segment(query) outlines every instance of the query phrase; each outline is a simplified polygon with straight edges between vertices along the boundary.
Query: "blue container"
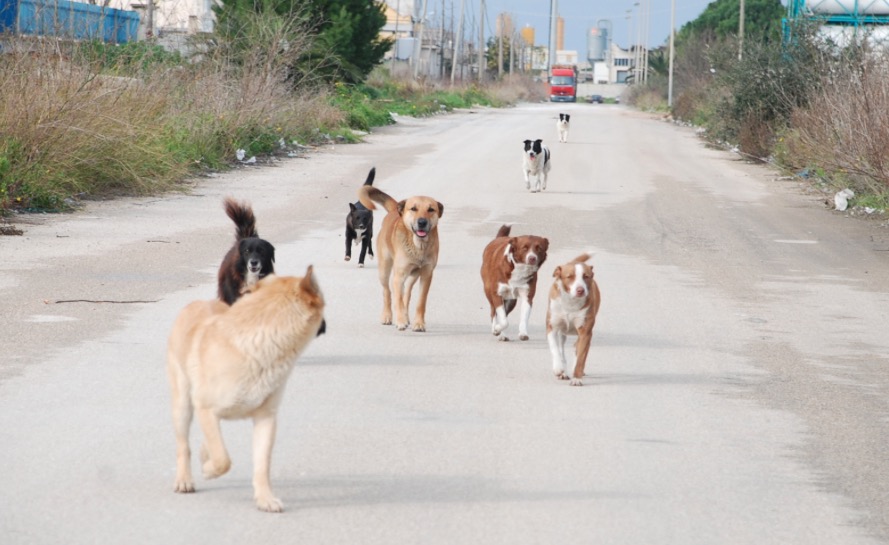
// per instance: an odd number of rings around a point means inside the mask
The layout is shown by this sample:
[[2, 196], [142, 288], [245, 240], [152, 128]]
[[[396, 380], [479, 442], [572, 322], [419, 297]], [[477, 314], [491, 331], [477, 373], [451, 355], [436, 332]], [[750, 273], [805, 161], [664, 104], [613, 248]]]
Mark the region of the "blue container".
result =
[[112, 43], [136, 42], [140, 16], [136, 12], [122, 10], [66, 0], [0, 0], [0, 33], [4, 32], [27, 35], [51, 36], [71, 39], [88, 40], [99, 40]]

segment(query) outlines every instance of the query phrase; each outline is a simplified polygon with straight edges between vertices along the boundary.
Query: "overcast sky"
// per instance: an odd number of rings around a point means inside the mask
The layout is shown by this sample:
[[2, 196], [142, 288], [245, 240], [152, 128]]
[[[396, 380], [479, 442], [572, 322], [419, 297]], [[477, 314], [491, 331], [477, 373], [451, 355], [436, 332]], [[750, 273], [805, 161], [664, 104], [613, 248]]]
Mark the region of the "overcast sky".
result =
[[[627, 34], [632, 34], [632, 42], [636, 41], [637, 25], [639, 18], [639, 11], [644, 0], [557, 0], [559, 14], [565, 19], [565, 49], [576, 50], [584, 59], [587, 49], [587, 33], [589, 28], [598, 26], [598, 20], [610, 20], [612, 25], [612, 41], [625, 49], [629, 42]], [[485, 0], [487, 13], [486, 36], [493, 35], [497, 14], [501, 12], [512, 13], [515, 27], [519, 29], [528, 24], [535, 28], [535, 41], [538, 46], [548, 44], [550, 0]], [[671, 0], [648, 0], [650, 13], [649, 34], [641, 41], [652, 48], [666, 43], [670, 32]], [[686, 22], [696, 19], [712, 0], [675, 0], [675, 17], [677, 30]], [[428, 0], [428, 14], [439, 12], [444, 4], [446, 16], [450, 19], [452, 10], [458, 15], [461, 0]], [[467, 24], [474, 24], [480, 12], [480, 0], [465, 0]], [[414, 2], [410, 0], [387, 0], [390, 5], [394, 6], [399, 1], [402, 9]], [[632, 11], [632, 18], [628, 20], [628, 10]], [[431, 18], [438, 19], [439, 15], [435, 14]], [[640, 5], [633, 7], [637, 1]]]

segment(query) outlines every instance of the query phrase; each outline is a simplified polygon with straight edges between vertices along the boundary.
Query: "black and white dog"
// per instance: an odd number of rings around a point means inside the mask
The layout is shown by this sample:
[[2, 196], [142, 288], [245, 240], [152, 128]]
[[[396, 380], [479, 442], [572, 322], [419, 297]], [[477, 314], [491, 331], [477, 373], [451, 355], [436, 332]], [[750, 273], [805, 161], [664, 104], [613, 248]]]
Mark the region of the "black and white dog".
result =
[[[374, 257], [372, 246], [373, 228], [373, 212], [359, 202], [349, 203], [350, 211], [346, 218], [346, 250], [345, 261], [350, 261], [352, 245], [362, 244], [359, 257], [359, 267], [364, 267], [365, 254], [369, 253], [370, 257]], [[375, 167], [370, 170], [364, 185], [372, 185], [375, 175]]]
[[[523, 171], [527, 189], [534, 193], [546, 188], [547, 180], [547, 176], [551, 166], [549, 149], [543, 144], [541, 139], [533, 140], [524, 140], [523, 167]], [[532, 189], [531, 179], [532, 175], [536, 180]]]
[[559, 113], [559, 119], [557, 122], [557, 129], [560, 143], [567, 143], [569, 130], [570, 114]]

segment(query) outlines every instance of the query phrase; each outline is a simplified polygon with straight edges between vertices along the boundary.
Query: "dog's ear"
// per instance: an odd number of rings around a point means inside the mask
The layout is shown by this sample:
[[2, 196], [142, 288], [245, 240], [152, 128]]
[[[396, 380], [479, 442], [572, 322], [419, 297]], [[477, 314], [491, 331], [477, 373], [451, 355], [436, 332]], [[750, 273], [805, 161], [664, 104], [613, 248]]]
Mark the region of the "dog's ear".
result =
[[542, 139], [538, 139], [533, 142], [538, 145], [542, 143], [543, 140]]
[[555, 278], [559, 278], [561, 275], [561, 266], [557, 266], [554, 271], [553, 276]]
[[438, 216], [439, 218], [442, 216], [443, 212], [443, 204], [439, 202], [437, 202], [438, 212]]
[[530, 144], [531, 142], [531, 140], [527, 139], [522, 142], [526, 145], [526, 146]]
[[406, 205], [406, 199], [397, 203], [397, 211], [399, 215], [403, 215], [403, 212]]
[[350, 201], [349, 205], [351, 213], [352, 211], [353, 213], [356, 209], [356, 206], [352, 203]]
[[543, 243], [542, 245], [544, 250], [548, 250], [549, 242], [547, 238], [543, 238]]
[[313, 272], [313, 265], [308, 265], [305, 275], [300, 281], [300, 289], [305, 292], [312, 295], [320, 296], [320, 289], [315, 279]]

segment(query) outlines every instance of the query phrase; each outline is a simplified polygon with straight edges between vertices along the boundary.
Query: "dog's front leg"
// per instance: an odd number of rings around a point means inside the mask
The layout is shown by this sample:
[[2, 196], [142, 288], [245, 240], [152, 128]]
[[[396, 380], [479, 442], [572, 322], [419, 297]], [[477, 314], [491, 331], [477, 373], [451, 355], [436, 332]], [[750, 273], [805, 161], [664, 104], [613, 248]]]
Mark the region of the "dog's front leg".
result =
[[517, 297], [521, 300], [521, 310], [519, 328], [519, 339], [526, 342], [529, 338], [528, 331], [528, 323], [532, 307], [528, 290], [520, 290]]
[[400, 331], [405, 330], [409, 324], [407, 316], [407, 306], [410, 296], [407, 284], [409, 279], [400, 268], [395, 267], [392, 277], [392, 284], [391, 291], [395, 298], [395, 322], [396, 328]]
[[197, 414], [204, 436], [204, 441], [202, 445], [200, 454], [204, 478], [211, 479], [218, 477], [226, 473], [231, 468], [231, 461], [222, 439], [220, 421], [217, 415], [210, 408], [197, 408]]
[[351, 257], [351, 252], [352, 238], [350, 234], [348, 226], [346, 229], [345, 242], [346, 253], [345, 254], [345, 261], [350, 261]]
[[553, 372], [556, 377], [562, 380], [568, 379], [566, 372], [566, 363], [564, 351], [564, 347], [566, 340], [566, 335], [557, 329], [553, 328], [547, 336], [552, 358]]
[[570, 385], [575, 386], [579, 386], [583, 385], [582, 379], [584, 375], [585, 365], [591, 343], [592, 333], [592, 329], [585, 326], [578, 328], [578, 338], [575, 346], [576, 360], [572, 376], [570, 380]]
[[[505, 307], [505, 301], [499, 297], [495, 297], [493, 304], [496, 305], [492, 317], [492, 331], [493, 335], [498, 336], [508, 328], [508, 319]], [[504, 336], [502, 340], [508, 340]]]
[[426, 266], [420, 271], [419, 278], [419, 291], [415, 313], [413, 330], [417, 332], [426, 332], [425, 319], [425, 315], [426, 303], [433, 275], [433, 270], [431, 266]]
[[[361, 249], [359, 257], [359, 267], [364, 267], [365, 257], [370, 246], [369, 240], [366, 235], [362, 237], [361, 245]], [[371, 254], [372, 257], [372, 251]]]
[[275, 512], [280, 512], [284, 509], [281, 500], [273, 495], [270, 485], [270, 470], [271, 456], [276, 434], [276, 414], [272, 413], [254, 416], [253, 447], [254, 469], [253, 478], [254, 496], [257, 507], [262, 511]]
[[523, 169], [524, 178], [526, 183], [526, 189], [530, 190], [530, 171], [527, 169]]

